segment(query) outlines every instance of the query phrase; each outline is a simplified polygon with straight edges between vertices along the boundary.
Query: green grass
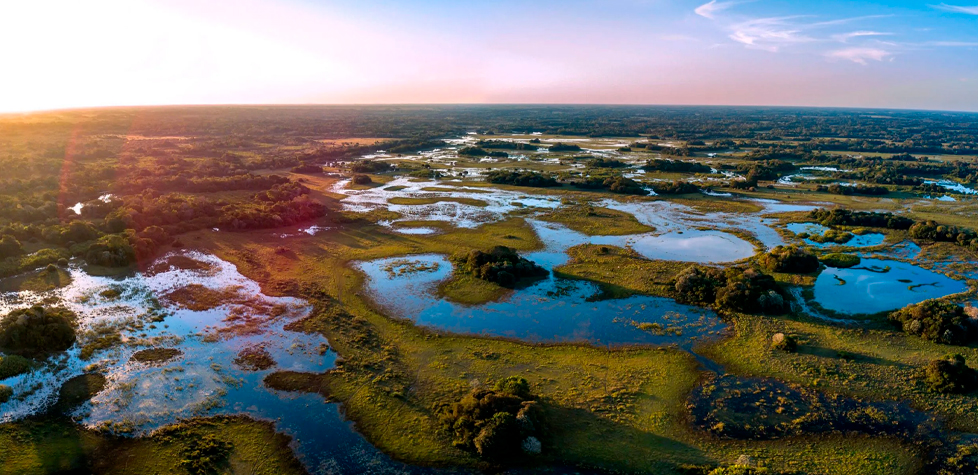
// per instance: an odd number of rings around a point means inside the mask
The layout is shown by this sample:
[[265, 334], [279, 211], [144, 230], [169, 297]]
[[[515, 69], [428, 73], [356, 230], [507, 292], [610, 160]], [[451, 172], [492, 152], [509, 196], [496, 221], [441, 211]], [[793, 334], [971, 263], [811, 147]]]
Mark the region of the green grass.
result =
[[504, 288], [494, 283], [479, 279], [471, 275], [456, 272], [448, 280], [438, 285], [437, 292], [438, 296], [454, 302], [469, 305], [477, 305], [499, 300], [512, 293], [512, 290]]
[[568, 263], [554, 270], [562, 276], [596, 282], [602, 289], [602, 296], [608, 298], [620, 298], [638, 294], [674, 297], [674, 279], [676, 275], [691, 264], [682, 262], [646, 259], [631, 250], [612, 246], [588, 245], [582, 245], [569, 248], [568, 253], [571, 258]]
[[0, 475], [44, 475], [60, 473], [131, 474], [147, 475], [182, 474], [188, 473], [181, 463], [184, 450], [189, 442], [210, 434], [231, 444], [232, 452], [222, 467], [225, 474], [301, 474], [305, 472], [288, 446], [289, 437], [275, 433], [271, 423], [254, 421], [243, 418], [218, 418], [201, 420], [168, 428], [148, 438], [127, 438], [115, 437], [79, 427], [67, 419], [51, 418], [36, 418], [0, 426]]
[[[730, 373], [749, 376], [768, 376], [839, 394], [876, 400], [908, 400], [917, 409], [934, 412], [945, 417], [951, 428], [971, 432], [978, 430], [978, 399], [968, 395], [943, 395], [930, 392], [923, 381], [923, 370], [929, 362], [951, 352], [962, 353], [972, 365], [978, 363], [978, 348], [941, 345], [891, 329], [886, 323], [873, 324], [868, 328], [836, 326], [810, 319], [789, 317], [774, 318], [740, 315], [734, 317], [735, 336], [708, 346], [701, 352], [724, 366]], [[798, 353], [787, 353], [770, 350], [770, 337], [779, 331], [795, 336], [799, 342]]]
[[[513, 219], [472, 230], [463, 229], [432, 236], [396, 236], [376, 233], [371, 226], [346, 228], [328, 240], [310, 240], [290, 256], [275, 255], [271, 244], [258, 237], [223, 235], [210, 245], [220, 255], [234, 262], [243, 273], [261, 280], [265, 289], [289, 288], [276, 283], [296, 280], [299, 288], [310, 286], [319, 292], [317, 310], [301, 329], [323, 333], [342, 357], [341, 369], [323, 374], [276, 373], [266, 381], [275, 388], [316, 392], [344, 404], [345, 413], [372, 444], [399, 459], [420, 464], [486, 467], [479, 459], [453, 448], [437, 417], [438, 408], [461, 397], [474, 384], [488, 384], [510, 375], [523, 375], [546, 403], [557, 425], [544, 457], [544, 462], [608, 470], [676, 473], [680, 464], [714, 465], [731, 461], [748, 450], [773, 468], [811, 468], [814, 473], [906, 473], [918, 462], [906, 446], [894, 441], [866, 438], [852, 445], [838, 438], [750, 443], [712, 440], [689, 429], [685, 420], [685, 398], [701, 377], [696, 362], [689, 354], [673, 349], [604, 349], [575, 345], [534, 345], [498, 339], [469, 337], [429, 331], [380, 314], [359, 293], [365, 277], [347, 265], [348, 261], [429, 252], [457, 254], [501, 243], [526, 252], [541, 245], [523, 220]], [[625, 249], [596, 246], [580, 246], [570, 250], [573, 260], [559, 272], [583, 278], [613, 282], [627, 293], [668, 294], [668, 280], [687, 264], [644, 260]], [[827, 448], [813, 456], [811, 451], [825, 443]]]
[[645, 233], [655, 231], [653, 227], [641, 224], [633, 215], [625, 212], [601, 207], [595, 207], [584, 204], [579, 204], [572, 206], [563, 206], [555, 210], [542, 215], [539, 218], [545, 221], [560, 223], [573, 230], [589, 235], [627, 235]]

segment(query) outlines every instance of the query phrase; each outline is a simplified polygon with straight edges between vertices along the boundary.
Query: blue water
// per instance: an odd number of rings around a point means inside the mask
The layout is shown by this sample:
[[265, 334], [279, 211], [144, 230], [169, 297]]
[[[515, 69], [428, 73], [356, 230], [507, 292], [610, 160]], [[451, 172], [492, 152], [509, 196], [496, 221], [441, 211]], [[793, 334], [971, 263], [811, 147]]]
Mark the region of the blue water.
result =
[[814, 300], [826, 309], [847, 314], [870, 314], [894, 310], [929, 299], [938, 298], [968, 290], [965, 283], [914, 265], [893, 260], [863, 259], [860, 265], [847, 269], [828, 268], [819, 275], [814, 286]]
[[[238, 273], [232, 265], [213, 256], [192, 252], [184, 255], [204, 265], [205, 269], [191, 270], [168, 267], [166, 257], [153, 266], [161, 271], [115, 278], [90, 276], [78, 268], [72, 268], [72, 282], [66, 287], [43, 293], [25, 292], [0, 293], [0, 315], [39, 302], [56, 302], [73, 310], [79, 317], [80, 333], [104, 326], [118, 326], [126, 343], [96, 352], [89, 360], [81, 360], [78, 345], [29, 373], [0, 381], [14, 390], [16, 397], [0, 405], [0, 422], [14, 421], [43, 411], [55, 401], [61, 384], [95, 364], [107, 379], [106, 388], [71, 414], [80, 424], [90, 427], [108, 426], [109, 430], [132, 435], [146, 435], [157, 429], [189, 418], [222, 415], [243, 415], [272, 422], [276, 430], [293, 436], [292, 446], [301, 462], [313, 474], [354, 473], [429, 473], [433, 471], [395, 462], [368, 443], [343, 417], [338, 404], [328, 403], [319, 395], [282, 392], [265, 387], [263, 379], [274, 371], [324, 372], [334, 368], [336, 354], [326, 348], [323, 336], [285, 330], [286, 325], [308, 315], [310, 306], [303, 300], [265, 296], [257, 284]], [[209, 310], [189, 310], [167, 300], [166, 295], [191, 283], [215, 290], [236, 289], [236, 296]], [[248, 371], [233, 362], [242, 348], [261, 345], [277, 364], [268, 370]], [[155, 347], [178, 348], [183, 354], [163, 363], [147, 364], [130, 360], [134, 351]], [[103, 290], [121, 289], [120, 298], [102, 297]], [[150, 317], [155, 314], [164, 315], [161, 322]]]
[[[534, 342], [587, 342], [595, 345], [672, 344], [687, 346], [698, 339], [715, 335], [725, 327], [712, 311], [680, 304], [670, 299], [646, 296], [591, 302], [586, 300], [600, 291], [594, 283], [559, 278], [551, 276], [514, 292], [503, 300], [480, 305], [465, 305], [452, 302], [435, 296], [436, 285], [451, 276], [452, 264], [445, 256], [431, 254], [397, 258], [391, 258], [359, 263], [359, 267], [369, 278], [367, 290], [376, 303], [392, 315], [415, 320], [419, 325], [455, 333], [505, 337]], [[566, 261], [566, 253], [551, 251], [525, 254], [529, 259], [549, 269]], [[438, 269], [404, 274], [389, 274], [384, 267], [404, 260], [429, 266], [437, 264]], [[657, 330], [642, 330], [635, 325], [642, 323], [655, 323], [661, 327]]]
[[[828, 243], [819, 243], [805, 238], [805, 243], [811, 246], [820, 248], [839, 247], [869, 247], [878, 246], [884, 243], [885, 239], [885, 235], [880, 233], [870, 233], [862, 235], [854, 235], [852, 239], [844, 244]], [[790, 223], [785, 226], [788, 230], [796, 234], [805, 233], [812, 235], [821, 235], [831, 228], [815, 223]]]

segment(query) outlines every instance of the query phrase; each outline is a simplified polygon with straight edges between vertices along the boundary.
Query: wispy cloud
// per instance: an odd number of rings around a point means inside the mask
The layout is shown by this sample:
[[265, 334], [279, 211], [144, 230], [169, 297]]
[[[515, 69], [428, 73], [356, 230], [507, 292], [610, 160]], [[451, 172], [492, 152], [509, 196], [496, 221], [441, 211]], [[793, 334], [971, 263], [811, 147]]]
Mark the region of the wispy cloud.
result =
[[942, 10], [951, 12], [968, 14], [973, 15], [978, 15], [978, 6], [964, 6], [950, 5], [943, 3], [939, 5], [931, 5], [931, 7]]
[[[733, 12], [720, 14], [741, 1], [713, 1], [696, 8], [696, 14], [712, 20], [722, 29], [730, 40], [747, 48], [775, 52], [786, 50], [805, 51], [820, 55], [830, 60], [842, 60], [864, 65], [893, 59], [898, 55], [935, 48], [971, 48], [978, 47], [970, 38], [961, 40], [908, 42], [898, 33], [858, 27], [873, 20], [894, 17], [890, 15], [855, 16], [833, 19], [821, 19], [813, 15], [797, 15], [773, 17], [754, 17], [739, 15]], [[978, 15], [978, 7], [967, 7], [942, 4], [933, 8]], [[806, 49], [800, 45], [809, 45]]]
[[881, 36], [885, 36], [892, 35], [892, 33], [879, 32], [875, 31], [853, 31], [853, 32], [837, 34], [830, 37], [834, 40], [843, 43], [847, 43], [850, 39], [864, 37]]
[[808, 32], [865, 20], [884, 17], [890, 15], [877, 15], [852, 17], [821, 21], [816, 21], [809, 15], [752, 18], [733, 15], [719, 15], [719, 13], [741, 2], [713, 0], [695, 9], [696, 14], [715, 21], [727, 31], [728, 38], [749, 48], [773, 52], [777, 52], [790, 45], [831, 41], [846, 43], [850, 39], [867, 36], [877, 36], [890, 34], [873, 31], [856, 31], [849, 33], [842, 33], [828, 37], [825, 34], [814, 36]]
[[860, 64], [866, 65], [869, 60], [878, 61], [882, 61], [887, 58], [892, 56], [891, 52], [879, 48], [863, 47], [853, 47], [849, 48], [845, 48], [828, 52], [824, 55], [830, 59], [845, 60]]
[[710, 2], [697, 7], [694, 11], [696, 14], [709, 19], [714, 19], [716, 13], [720, 12], [734, 6], [737, 2], [730, 1], [720, 2], [716, 0], [711, 0]]
[[861, 16], [844, 18], [824, 21], [816, 22], [809, 25], [812, 27], [816, 27], [837, 26], [859, 21], [883, 18], [889, 18], [894, 15], [867, 15]]
[[802, 28], [792, 23], [793, 19], [802, 18], [797, 16], [790, 16], [786, 17], [775, 17], [754, 19], [738, 23], [731, 26], [732, 33], [728, 36], [733, 40], [749, 47], [774, 52], [778, 51], [782, 46], [815, 41], [815, 39], [801, 33]]

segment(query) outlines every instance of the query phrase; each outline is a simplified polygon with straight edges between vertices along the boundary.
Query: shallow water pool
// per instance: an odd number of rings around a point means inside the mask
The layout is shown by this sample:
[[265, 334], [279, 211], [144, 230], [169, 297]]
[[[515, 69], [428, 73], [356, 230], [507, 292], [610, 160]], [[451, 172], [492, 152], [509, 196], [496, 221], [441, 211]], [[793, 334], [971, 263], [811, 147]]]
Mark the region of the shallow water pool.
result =
[[898, 309], [908, 305], [965, 291], [968, 287], [965, 283], [917, 266], [899, 261], [875, 259], [863, 259], [860, 265], [848, 269], [828, 268], [823, 271], [816, 280], [814, 288], [814, 300], [824, 308], [844, 314], [870, 314]]
[[[285, 326], [308, 315], [309, 307], [303, 300], [265, 296], [257, 283], [239, 274], [232, 264], [211, 255], [193, 252], [170, 255], [150, 266], [151, 271], [115, 278], [90, 276], [78, 268], [71, 268], [72, 283], [47, 293], [11, 292], [0, 294], [0, 315], [44, 301], [67, 307], [79, 315], [80, 342], [88, 332], [107, 327], [117, 329], [121, 342], [96, 352], [88, 359], [82, 359], [79, 344], [58, 356], [53, 356], [33, 372], [0, 381], [14, 390], [13, 398], [0, 406], [0, 423], [17, 420], [43, 411], [57, 400], [58, 390], [66, 380], [94, 369], [107, 378], [106, 388], [72, 413], [75, 420], [88, 427], [105, 427], [122, 434], [145, 435], [158, 428], [189, 418], [222, 415], [243, 415], [272, 422], [277, 430], [292, 436], [295, 453], [311, 473], [421, 473], [430, 471], [394, 462], [367, 442], [341, 414], [338, 405], [326, 403], [320, 395], [282, 392], [266, 388], [262, 379], [271, 372], [281, 370], [321, 373], [334, 367], [336, 356], [321, 335], [286, 331]], [[235, 363], [241, 349], [262, 347], [275, 362], [275, 367], [253, 371]], [[149, 348], [176, 348], [183, 354], [165, 362], [145, 363], [130, 359], [136, 351]], [[190, 286], [200, 292], [223, 292], [220, 305], [204, 309], [178, 293]]]
[[[823, 248], [846, 246], [847, 247], [869, 247], [878, 246], [883, 244], [886, 236], [880, 233], [869, 233], [861, 235], [854, 234], [852, 238], [847, 242], [842, 244], [829, 242], [823, 243], [819, 243], [807, 238], [804, 240], [806, 244], [814, 247]], [[786, 225], [786, 229], [796, 234], [805, 233], [812, 235], [822, 235], [831, 228], [815, 223], [790, 223]]]

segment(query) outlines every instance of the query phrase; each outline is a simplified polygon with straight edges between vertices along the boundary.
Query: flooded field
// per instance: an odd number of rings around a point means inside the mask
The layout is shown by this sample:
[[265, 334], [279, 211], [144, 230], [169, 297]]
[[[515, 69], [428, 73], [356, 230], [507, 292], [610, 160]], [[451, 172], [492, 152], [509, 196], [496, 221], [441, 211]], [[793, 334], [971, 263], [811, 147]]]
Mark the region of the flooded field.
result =
[[[0, 294], [0, 314], [42, 302], [67, 308], [79, 315], [79, 342], [62, 355], [55, 355], [33, 371], [0, 381], [14, 390], [12, 399], [0, 405], [0, 422], [9, 422], [43, 412], [56, 401], [61, 384], [78, 375], [95, 373], [105, 376], [105, 387], [88, 402], [74, 410], [71, 417], [83, 425], [125, 435], [143, 435], [181, 420], [218, 415], [244, 415], [274, 422], [276, 429], [293, 436], [297, 455], [312, 473], [362, 472], [371, 469], [402, 470], [405, 466], [392, 461], [364, 440], [342, 416], [337, 404], [328, 404], [318, 395], [290, 393], [269, 389], [261, 382], [269, 372], [281, 370], [320, 373], [333, 368], [336, 357], [322, 336], [286, 330], [287, 325], [307, 316], [310, 308], [303, 300], [264, 296], [257, 284], [238, 273], [232, 265], [211, 255], [193, 252], [185, 254], [172, 254], [156, 262], [149, 271], [116, 278], [91, 276], [73, 267], [69, 286], [44, 293], [25, 292]], [[112, 343], [92, 350], [85, 345], [108, 335]], [[150, 350], [162, 350], [164, 358], [140, 358]]]
[[[693, 341], [718, 335], [724, 326], [711, 311], [679, 304], [670, 299], [638, 296], [622, 299], [589, 301], [599, 290], [596, 285], [586, 282], [550, 277], [515, 291], [500, 301], [477, 305], [458, 304], [438, 297], [435, 292], [437, 285], [451, 276], [452, 264], [446, 257], [435, 255], [421, 255], [364, 262], [357, 265], [369, 278], [368, 291], [375, 302], [392, 315], [413, 320], [420, 325], [448, 332], [503, 337], [533, 342], [584, 342], [600, 346], [617, 346], [637, 344], [677, 344], [688, 347]], [[529, 253], [526, 257], [549, 268], [561, 261], [561, 257], [550, 253]], [[393, 265], [422, 266], [427, 270], [391, 274], [386, 269]]]
[[907, 305], [966, 291], [969, 287], [964, 282], [952, 279], [944, 275], [907, 263], [893, 260], [863, 259], [860, 265], [846, 269], [828, 268], [821, 273], [815, 283], [814, 290], [815, 301], [824, 308], [841, 313], [850, 314], [870, 314], [898, 309]]
[[[841, 246], [854, 247], [874, 247], [883, 244], [886, 236], [880, 233], [867, 233], [865, 234], [853, 234], [849, 240], [843, 243], [829, 242], [820, 243], [815, 241], [810, 238], [805, 238], [804, 242], [808, 245], [816, 247], [825, 248]], [[795, 234], [800, 234], [805, 233], [809, 235], [814, 235], [821, 236], [831, 229], [820, 224], [814, 223], [789, 223], [784, 227]]]

